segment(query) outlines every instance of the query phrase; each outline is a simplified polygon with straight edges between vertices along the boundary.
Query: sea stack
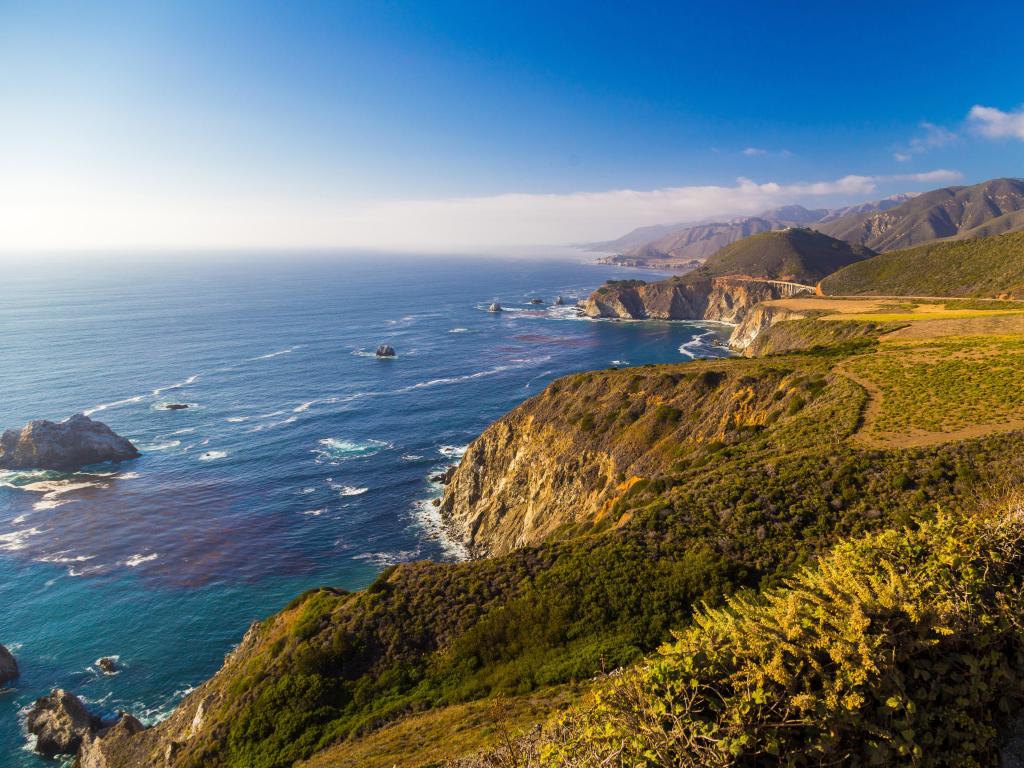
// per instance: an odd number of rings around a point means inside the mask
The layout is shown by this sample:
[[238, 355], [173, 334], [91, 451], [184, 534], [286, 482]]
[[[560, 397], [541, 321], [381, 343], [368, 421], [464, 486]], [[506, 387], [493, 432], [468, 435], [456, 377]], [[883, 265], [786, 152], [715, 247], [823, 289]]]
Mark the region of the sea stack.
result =
[[45, 420], [33, 420], [21, 430], [6, 430], [0, 438], [0, 468], [17, 470], [32, 469], [74, 471], [88, 465], [111, 461], [116, 462], [137, 458], [141, 455], [130, 441], [116, 434], [105, 424], [92, 420], [83, 414], [77, 414], [62, 422], [57, 423]]
[[19, 677], [19, 669], [15, 659], [8, 649], [0, 644], [0, 685], [3, 685]]
[[59, 754], [75, 754], [85, 738], [91, 737], [102, 725], [99, 719], [89, 713], [85, 706], [77, 696], [61, 689], [56, 689], [48, 696], [38, 699], [33, 705], [27, 717], [27, 730], [36, 737], [36, 751], [48, 757], [53, 757]]
[[533, 305], [541, 305], [545, 302], [542, 299], [538, 298], [534, 298], [530, 300], [530, 304]]
[[376, 356], [379, 358], [391, 358], [396, 356], [396, 352], [394, 348], [387, 344], [381, 344], [376, 351]]
[[488, 311], [494, 313], [502, 312], [503, 310], [499, 302], [494, 302], [488, 307]]
[[564, 301], [562, 297], [563, 296], [558, 295], [554, 301], [554, 305], [556, 306], [560, 306], [564, 305]]

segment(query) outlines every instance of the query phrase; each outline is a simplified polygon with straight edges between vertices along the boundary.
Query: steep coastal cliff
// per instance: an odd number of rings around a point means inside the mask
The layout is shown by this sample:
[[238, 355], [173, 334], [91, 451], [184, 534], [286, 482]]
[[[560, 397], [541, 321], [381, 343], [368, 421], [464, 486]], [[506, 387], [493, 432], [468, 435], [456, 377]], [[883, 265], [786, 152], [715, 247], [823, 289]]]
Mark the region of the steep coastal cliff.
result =
[[584, 312], [589, 317], [600, 318], [686, 320], [709, 320], [735, 323], [740, 321], [751, 307], [762, 302], [808, 292], [813, 289], [790, 283], [743, 277], [692, 278], [688, 276], [651, 283], [640, 281], [610, 281], [592, 293], [584, 305]]

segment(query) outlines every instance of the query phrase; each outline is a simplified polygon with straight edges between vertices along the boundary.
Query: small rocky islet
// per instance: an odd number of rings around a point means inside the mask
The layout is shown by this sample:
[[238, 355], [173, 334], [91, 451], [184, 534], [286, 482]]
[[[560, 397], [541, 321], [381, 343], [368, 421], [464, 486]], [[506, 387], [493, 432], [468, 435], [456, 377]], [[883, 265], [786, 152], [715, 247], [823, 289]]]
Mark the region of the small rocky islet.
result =
[[141, 454], [131, 441], [117, 434], [105, 424], [94, 420], [83, 414], [77, 414], [61, 422], [33, 420], [20, 430], [7, 429], [0, 438], [0, 469], [76, 471], [86, 466], [107, 462], [119, 462], [138, 458]]
[[16, 660], [9, 650], [4, 646], [0, 644], [0, 687], [5, 685], [20, 677], [20, 672]]

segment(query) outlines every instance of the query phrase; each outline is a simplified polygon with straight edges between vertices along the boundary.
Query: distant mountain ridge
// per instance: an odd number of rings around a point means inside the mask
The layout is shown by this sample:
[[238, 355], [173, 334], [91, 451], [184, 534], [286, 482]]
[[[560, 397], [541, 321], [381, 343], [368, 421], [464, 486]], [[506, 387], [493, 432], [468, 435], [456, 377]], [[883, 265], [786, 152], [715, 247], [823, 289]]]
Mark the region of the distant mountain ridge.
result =
[[945, 187], [921, 194], [897, 206], [886, 210], [851, 213], [833, 220], [814, 225], [816, 229], [833, 237], [868, 246], [877, 251], [891, 251], [942, 239], [961, 239], [999, 234], [1024, 229], [1024, 179], [1000, 178], [969, 186]]
[[704, 260], [726, 246], [744, 238], [767, 232], [840, 220], [848, 216], [884, 210], [898, 206], [912, 199], [913, 194], [898, 194], [886, 198], [836, 209], [808, 209], [800, 205], [787, 205], [765, 211], [756, 216], [740, 217], [725, 220], [639, 228], [616, 240], [591, 245], [592, 250], [611, 251], [619, 255], [606, 261], [638, 266], [646, 262]]

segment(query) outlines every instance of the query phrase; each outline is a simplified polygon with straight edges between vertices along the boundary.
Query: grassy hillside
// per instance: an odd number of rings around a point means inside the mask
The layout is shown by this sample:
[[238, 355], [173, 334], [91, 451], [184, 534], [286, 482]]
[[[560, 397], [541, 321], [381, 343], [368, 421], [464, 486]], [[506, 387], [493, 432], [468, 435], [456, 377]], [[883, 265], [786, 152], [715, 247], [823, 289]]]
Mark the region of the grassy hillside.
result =
[[837, 238], [865, 245], [877, 251], [892, 251], [940, 239], [964, 235], [973, 230], [978, 234], [1004, 232], [1019, 229], [1024, 223], [1024, 218], [1016, 214], [1024, 210], [1024, 179], [1002, 178], [966, 187], [961, 186], [941, 188], [924, 193], [890, 210], [846, 216], [834, 221], [813, 225], [820, 231]]
[[849, 266], [822, 280], [821, 288], [826, 294], [843, 295], [896, 295], [1024, 298], [1024, 231], [984, 238], [936, 243], [880, 255]]
[[844, 266], [860, 261], [874, 255], [869, 249], [840, 241], [809, 229], [788, 229], [783, 231], [769, 232], [745, 238], [723, 248], [708, 259], [701, 271], [704, 275], [742, 275], [813, 284]]
[[922, 509], [915, 523], [839, 545], [814, 568], [806, 569], [782, 588], [755, 598], [732, 598], [724, 609], [700, 612], [693, 623], [640, 668], [609, 680], [601, 690], [552, 727], [540, 749], [546, 766], [623, 765], [654, 768], [662, 766], [859, 765], [976, 766], [997, 764], [997, 727], [1001, 718], [1020, 707], [1024, 690], [1024, 629], [1018, 619], [1024, 609], [1024, 511], [1017, 497], [996, 508], [961, 516]]
[[[905, 450], [862, 449], [851, 438], [862, 429], [868, 393], [837, 370], [838, 366], [886, 351], [869, 336], [805, 354], [584, 373], [560, 380], [520, 408], [572, 438], [582, 451], [607, 448], [645, 468], [638, 476], [617, 478], [623, 489], [602, 515], [565, 526], [547, 542], [496, 558], [457, 564], [413, 563], [389, 569], [368, 589], [357, 594], [327, 589], [310, 592], [264, 623], [218, 676], [190, 696], [175, 717], [133, 738], [110, 768], [163, 764], [164, 743], [174, 743], [172, 766], [283, 767], [332, 747], [345, 752], [361, 749], [378, 729], [405, 721], [429, 749], [402, 758], [408, 766], [435, 748], [452, 721], [442, 709], [501, 695], [516, 698], [537, 692], [542, 701], [558, 701], [544, 692], [635, 662], [688, 624], [700, 604], [719, 605], [738, 590], [773, 588], [839, 540], [888, 527], [906, 525], [937, 504], [950, 511], [962, 508], [979, 481], [1007, 475], [1024, 446], [1020, 431]], [[494, 745], [494, 731], [484, 724], [459, 732], [458, 750]], [[191, 724], [201, 710], [203, 726], [194, 734]]]

